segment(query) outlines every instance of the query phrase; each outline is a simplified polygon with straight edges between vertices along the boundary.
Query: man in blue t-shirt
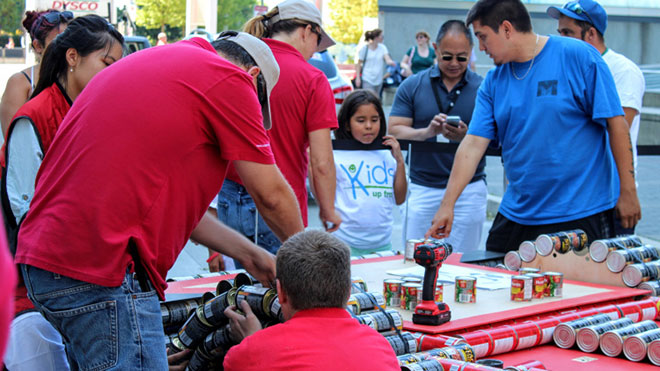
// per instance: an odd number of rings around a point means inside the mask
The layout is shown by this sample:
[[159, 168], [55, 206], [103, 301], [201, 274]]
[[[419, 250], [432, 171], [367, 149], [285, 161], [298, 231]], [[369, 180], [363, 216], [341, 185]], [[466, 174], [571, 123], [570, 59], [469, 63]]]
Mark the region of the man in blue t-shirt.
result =
[[642, 216], [635, 186], [630, 136], [611, 73], [597, 50], [578, 40], [566, 38], [541, 36], [533, 33], [529, 14], [520, 0], [480, 0], [469, 11], [466, 24], [471, 24], [483, 50], [493, 59], [497, 67], [489, 72], [480, 89], [468, 134], [459, 147], [446, 193], [427, 236], [445, 237], [451, 232], [454, 204], [472, 175], [491, 140], [501, 146], [504, 166], [509, 183], [487, 241], [486, 250], [503, 252], [516, 249], [522, 241], [535, 239], [539, 234], [579, 228], [587, 233], [589, 240], [612, 237], [614, 214], [619, 216], [624, 227], [633, 227]]
[[[434, 46], [439, 63], [408, 78], [398, 88], [389, 119], [390, 133], [400, 139], [432, 142], [441, 141], [458, 143], [464, 138], [470, 124], [478, 90], [483, 78], [468, 69], [469, 59], [473, 46], [472, 36], [468, 27], [461, 20], [449, 20], [440, 27]], [[420, 239], [427, 230], [444, 194], [454, 159], [454, 153], [425, 152], [414, 144], [410, 154], [410, 181], [405, 234], [407, 239]], [[487, 189], [485, 179], [485, 158], [482, 157], [475, 173], [454, 207], [455, 223], [453, 233], [447, 240], [454, 247], [454, 251], [466, 252], [479, 249], [487, 208]], [[447, 116], [460, 116], [460, 121], [454, 126], [447, 122]]]

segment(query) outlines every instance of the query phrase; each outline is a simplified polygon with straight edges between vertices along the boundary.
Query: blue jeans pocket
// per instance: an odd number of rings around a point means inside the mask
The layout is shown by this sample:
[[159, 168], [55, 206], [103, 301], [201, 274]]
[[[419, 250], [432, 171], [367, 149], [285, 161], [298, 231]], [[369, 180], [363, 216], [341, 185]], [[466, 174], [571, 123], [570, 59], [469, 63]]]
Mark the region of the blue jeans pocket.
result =
[[85, 352], [69, 355], [69, 359], [75, 359], [78, 369], [82, 371], [90, 371], [103, 370], [116, 366], [118, 358], [118, 335], [117, 312], [117, 301], [104, 301], [66, 310], [58, 310], [52, 311], [44, 306], [40, 307], [48, 320], [55, 324], [60, 331], [65, 330], [63, 334], [67, 342], [73, 346], [67, 349], [85, 349]]

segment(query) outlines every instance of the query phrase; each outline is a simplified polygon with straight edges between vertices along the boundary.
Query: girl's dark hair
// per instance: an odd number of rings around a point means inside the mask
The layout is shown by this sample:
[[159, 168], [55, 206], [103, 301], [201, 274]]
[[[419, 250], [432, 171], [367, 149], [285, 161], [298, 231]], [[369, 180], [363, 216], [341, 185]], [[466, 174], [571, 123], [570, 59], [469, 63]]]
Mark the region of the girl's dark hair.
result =
[[365, 41], [369, 41], [374, 39], [379, 36], [383, 33], [383, 30], [378, 28], [373, 30], [365, 32]]
[[313, 30], [318, 30], [321, 26], [313, 22], [296, 19], [290, 19], [280, 20], [272, 23], [271, 18], [278, 14], [280, 8], [276, 7], [264, 15], [258, 15], [247, 21], [243, 27], [243, 31], [259, 38], [269, 38], [276, 34], [280, 33], [289, 34], [301, 27], [311, 26]]
[[[30, 36], [31, 40], [36, 40], [43, 46], [45, 46], [45, 41], [46, 37], [50, 31], [57, 27], [63, 22], [66, 22], [62, 18], [58, 18], [59, 22], [52, 23], [42, 17], [47, 13], [60, 12], [53, 9], [43, 11], [26, 11], [24, 20], [22, 22], [23, 27], [26, 29]], [[39, 21], [40, 17], [42, 21]]]
[[85, 57], [95, 51], [105, 48], [109, 49], [116, 41], [123, 45], [124, 40], [122, 35], [109, 23], [102, 17], [95, 15], [86, 15], [75, 19], [69, 24], [65, 31], [58, 35], [46, 49], [42, 59], [38, 83], [32, 95], [34, 97], [57, 81], [61, 77], [66, 78], [66, 72], [68, 68], [68, 64], [66, 60], [66, 53], [68, 49], [72, 48], [76, 50], [81, 57]]
[[470, 46], [473, 46], [473, 42], [472, 35], [469, 29], [462, 20], [449, 20], [442, 25], [437, 35], [436, 39], [436, 43], [439, 45], [442, 40], [450, 31], [462, 33], [464, 34], [468, 41]]
[[335, 132], [335, 139], [355, 139], [350, 131], [350, 119], [357, 111], [360, 106], [368, 104], [373, 104], [375, 107], [380, 119], [380, 126], [378, 135], [379, 139], [386, 135], [387, 130], [385, 116], [381, 102], [377, 96], [371, 90], [358, 89], [353, 92], [347, 97], [342, 105], [338, 114], [338, 128]]

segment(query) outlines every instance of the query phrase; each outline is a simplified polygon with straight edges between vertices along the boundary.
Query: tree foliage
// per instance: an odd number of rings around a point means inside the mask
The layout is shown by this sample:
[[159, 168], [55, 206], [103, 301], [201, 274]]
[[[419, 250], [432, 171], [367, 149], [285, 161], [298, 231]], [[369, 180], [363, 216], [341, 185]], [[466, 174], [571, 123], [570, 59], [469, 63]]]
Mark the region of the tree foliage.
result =
[[363, 32], [363, 17], [377, 17], [378, 13], [378, 4], [377, 0], [331, 0], [329, 6], [331, 10], [330, 17], [333, 23], [327, 27], [328, 32], [336, 41], [347, 44], [357, 44]]
[[0, 31], [14, 35], [21, 34], [25, 31], [24, 30], [21, 23], [23, 14], [25, 9], [25, 2], [22, 0], [2, 0], [0, 3]]
[[217, 30], [220, 32], [226, 30], [241, 30], [244, 23], [248, 20], [253, 17], [254, 7], [257, 3], [257, 0], [218, 0], [218, 17]]
[[144, 27], [148, 29], [159, 29], [160, 32], [165, 31], [165, 25], [172, 27], [179, 27], [181, 28], [185, 26], [186, 8], [186, 0], [137, 0], [138, 11], [137, 14], [136, 24]]

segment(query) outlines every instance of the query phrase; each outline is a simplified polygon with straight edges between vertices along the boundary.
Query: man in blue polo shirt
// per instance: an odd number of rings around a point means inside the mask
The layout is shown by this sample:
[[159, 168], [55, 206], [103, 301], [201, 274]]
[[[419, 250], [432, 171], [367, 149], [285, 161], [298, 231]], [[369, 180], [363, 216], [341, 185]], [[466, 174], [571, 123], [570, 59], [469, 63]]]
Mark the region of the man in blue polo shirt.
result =
[[445, 237], [452, 232], [453, 206], [464, 187], [470, 180], [489, 143], [495, 141], [501, 145], [504, 167], [510, 182], [490, 231], [486, 249], [501, 252], [517, 249], [522, 241], [536, 238], [539, 234], [578, 228], [585, 230], [590, 241], [614, 236], [614, 216], [618, 215], [624, 228], [633, 227], [642, 216], [635, 186], [631, 144], [628, 128], [611, 73], [596, 49], [576, 39], [534, 34], [529, 14], [520, 0], [479, 0], [468, 13], [467, 23], [471, 24], [483, 50], [491, 57], [497, 66], [489, 72], [479, 91], [470, 129], [458, 150], [445, 196], [426, 236]]
[[[441, 26], [434, 46], [439, 64], [406, 79], [398, 89], [389, 118], [390, 131], [396, 138], [431, 142], [442, 141], [460, 142], [464, 138], [471, 120], [477, 91], [483, 79], [475, 73], [467, 69], [473, 44], [470, 31], [461, 20], [450, 20]], [[429, 227], [431, 219], [438, 208], [443, 197], [454, 159], [454, 153], [420, 152], [413, 144], [410, 171], [411, 180], [406, 229], [406, 239], [421, 238]], [[485, 158], [481, 156], [478, 167], [457, 203], [454, 212], [456, 223], [452, 234], [447, 241], [452, 244], [455, 250], [463, 252], [478, 249], [486, 216], [487, 190], [485, 179]], [[448, 115], [459, 116], [461, 120], [456, 128], [446, 121]]]

